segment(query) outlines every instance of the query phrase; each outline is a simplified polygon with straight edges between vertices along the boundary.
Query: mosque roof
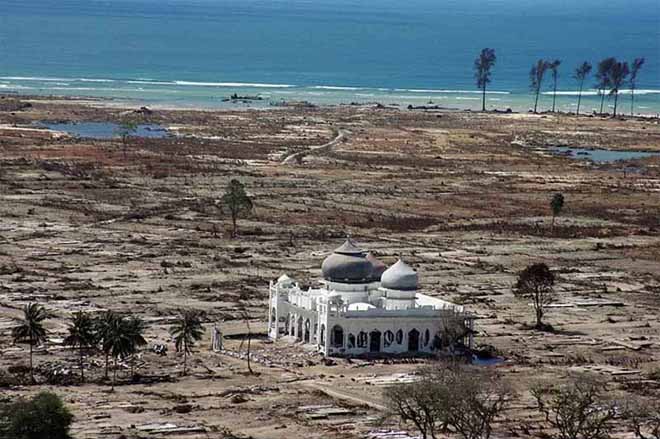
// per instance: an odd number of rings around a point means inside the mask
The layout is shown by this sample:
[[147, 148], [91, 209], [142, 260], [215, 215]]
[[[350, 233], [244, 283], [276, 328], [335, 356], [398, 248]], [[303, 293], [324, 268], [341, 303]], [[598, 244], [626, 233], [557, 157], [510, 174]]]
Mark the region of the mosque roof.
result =
[[394, 290], [416, 290], [418, 287], [418, 275], [415, 270], [403, 261], [400, 258], [396, 263], [386, 270], [383, 273], [381, 277], [381, 287]]

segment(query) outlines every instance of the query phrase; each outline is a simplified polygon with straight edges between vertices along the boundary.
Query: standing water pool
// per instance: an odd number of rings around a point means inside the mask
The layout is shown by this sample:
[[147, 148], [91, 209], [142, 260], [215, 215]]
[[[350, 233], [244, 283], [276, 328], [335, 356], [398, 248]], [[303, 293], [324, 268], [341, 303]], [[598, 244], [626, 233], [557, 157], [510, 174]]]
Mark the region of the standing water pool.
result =
[[[100, 140], [117, 138], [121, 136], [122, 129], [120, 125], [112, 122], [40, 122], [37, 126], [57, 131], [65, 132], [72, 136], [83, 138], [99, 139]], [[135, 130], [131, 134], [132, 136], [150, 138], [164, 138], [170, 136], [169, 132], [164, 128], [156, 124], [141, 124], [136, 126]]]

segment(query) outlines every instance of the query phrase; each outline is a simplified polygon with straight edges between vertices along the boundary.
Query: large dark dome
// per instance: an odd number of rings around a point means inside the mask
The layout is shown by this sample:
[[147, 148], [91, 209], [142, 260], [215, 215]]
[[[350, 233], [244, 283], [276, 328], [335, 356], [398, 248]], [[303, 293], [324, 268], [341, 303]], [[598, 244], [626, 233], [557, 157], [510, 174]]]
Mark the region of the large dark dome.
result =
[[323, 278], [329, 281], [344, 283], [368, 283], [372, 277], [373, 264], [366, 258], [364, 251], [359, 248], [348, 238], [345, 243], [337, 249], [322, 262], [322, 267]]

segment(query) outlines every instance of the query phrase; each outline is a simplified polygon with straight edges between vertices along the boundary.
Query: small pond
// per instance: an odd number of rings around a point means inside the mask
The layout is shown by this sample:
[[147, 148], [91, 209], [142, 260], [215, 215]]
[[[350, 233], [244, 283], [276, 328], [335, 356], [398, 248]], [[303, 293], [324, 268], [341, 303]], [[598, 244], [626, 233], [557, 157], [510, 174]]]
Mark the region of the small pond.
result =
[[505, 359], [501, 357], [480, 357], [476, 355], [472, 355], [471, 365], [482, 366], [491, 366], [503, 363]]
[[655, 156], [660, 156], [660, 153], [656, 152], [624, 151], [620, 151], [597, 149], [571, 148], [571, 147], [562, 146], [560, 147], [554, 147], [550, 149], [554, 154], [577, 159], [585, 159], [600, 163], [612, 163], [617, 161], [637, 159]]
[[[75, 137], [97, 139], [110, 139], [120, 137], [122, 129], [118, 124], [110, 122], [40, 122], [37, 126], [57, 131], [65, 132]], [[131, 136], [150, 138], [164, 138], [170, 135], [166, 129], [156, 124], [139, 124], [131, 135]]]

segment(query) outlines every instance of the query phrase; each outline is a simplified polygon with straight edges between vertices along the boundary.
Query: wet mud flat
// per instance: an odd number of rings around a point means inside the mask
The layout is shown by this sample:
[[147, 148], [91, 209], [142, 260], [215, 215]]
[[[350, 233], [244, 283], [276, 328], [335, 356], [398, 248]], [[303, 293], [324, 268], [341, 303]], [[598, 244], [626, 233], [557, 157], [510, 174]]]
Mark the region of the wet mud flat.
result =
[[[501, 436], [533, 437], [538, 433], [527, 385], [540, 377], [559, 381], [570, 371], [590, 370], [608, 378], [613, 392], [658, 394], [657, 370], [660, 366], [660, 158], [654, 156], [607, 164], [553, 155], [552, 147], [660, 152], [660, 127], [656, 120], [618, 120], [571, 116], [397, 110], [373, 107], [285, 108], [269, 111], [155, 111], [139, 120], [178, 134], [161, 138], [134, 137], [125, 146], [119, 138], [88, 138], [34, 127], [34, 121], [118, 123], [137, 110], [33, 98], [29, 107], [18, 102], [0, 113], [0, 372], [27, 361], [27, 346], [11, 344], [10, 330], [23, 305], [36, 300], [51, 312], [48, 344], [35, 352], [41, 386], [18, 384], [1, 388], [4, 396], [30, 395], [44, 387], [60, 393], [76, 414], [74, 433], [77, 438], [161, 437], [356, 438], [402, 430], [398, 424], [378, 425], [383, 387], [411, 375], [424, 360], [325, 360], [302, 345], [264, 340], [269, 281], [285, 273], [308, 286], [319, 278], [321, 260], [348, 235], [389, 264], [400, 254], [419, 271], [424, 292], [463, 304], [478, 315], [476, 344], [493, 346], [504, 360], [492, 366], [514, 381], [520, 393], [495, 430]], [[140, 315], [148, 322], [147, 345], [136, 367], [141, 378], [131, 381], [129, 364], [120, 364], [118, 389], [112, 394], [103, 379], [103, 356], [91, 356], [85, 368], [90, 383], [45, 383], [48, 370], [78, 374], [76, 354], [61, 346], [69, 317], [78, 310], [97, 312], [108, 309]], [[558, 297], [547, 317], [554, 332], [531, 331], [532, 309], [510, 293], [518, 271], [533, 262], [545, 262], [556, 271]], [[181, 307], [205, 310], [206, 335], [190, 361], [191, 375], [184, 378], [167, 329]], [[239, 238], [229, 238], [230, 219], [215, 205], [232, 177], [244, 183], [256, 206], [252, 215], [239, 221]], [[243, 309], [251, 320], [254, 375], [246, 372]], [[566, 206], [553, 227], [548, 202], [557, 191], [565, 194]], [[210, 352], [211, 330], [217, 324], [227, 335], [224, 352]], [[313, 148], [330, 143], [342, 132], [342, 139], [318, 152]], [[168, 351], [160, 356], [151, 345], [167, 345]], [[623, 172], [634, 165], [639, 172]]]

